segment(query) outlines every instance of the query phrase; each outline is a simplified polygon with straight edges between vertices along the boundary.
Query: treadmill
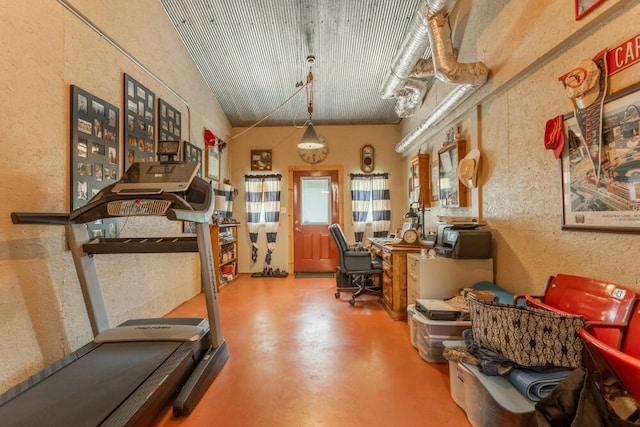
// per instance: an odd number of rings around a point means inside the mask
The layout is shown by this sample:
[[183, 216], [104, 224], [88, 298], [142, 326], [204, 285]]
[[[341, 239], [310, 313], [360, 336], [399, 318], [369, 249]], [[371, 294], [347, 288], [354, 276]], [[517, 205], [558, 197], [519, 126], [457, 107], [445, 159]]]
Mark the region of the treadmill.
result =
[[[14, 224], [43, 224], [64, 225], [94, 337], [93, 341], [62, 358], [0, 396], [0, 423], [4, 426], [137, 426], [151, 424], [174, 397], [173, 410], [175, 416], [189, 414], [230, 357], [221, 332], [211, 243], [208, 225], [214, 210], [213, 190], [209, 183], [196, 175], [199, 163], [181, 161], [133, 163], [121, 180], [103, 189], [86, 204], [70, 213], [11, 213]], [[133, 253], [158, 253], [164, 252], [199, 252], [202, 283], [208, 315], [206, 319], [178, 318], [136, 319], [127, 321], [115, 327], [110, 327], [94, 260], [96, 254]], [[136, 238], [104, 238], [90, 239], [86, 223], [105, 218], [148, 215], [163, 216], [172, 221], [192, 221], [196, 223], [196, 237]]]

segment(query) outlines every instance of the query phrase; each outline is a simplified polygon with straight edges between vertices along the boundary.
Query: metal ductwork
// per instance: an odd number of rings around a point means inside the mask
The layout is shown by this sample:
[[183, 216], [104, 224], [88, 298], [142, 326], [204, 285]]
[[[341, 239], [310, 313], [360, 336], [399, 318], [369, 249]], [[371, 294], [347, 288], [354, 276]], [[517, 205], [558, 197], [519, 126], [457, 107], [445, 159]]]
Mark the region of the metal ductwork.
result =
[[478, 87], [485, 83], [488, 75], [488, 69], [482, 62], [466, 63], [461, 63], [457, 61], [451, 41], [451, 31], [447, 17], [444, 13], [438, 13], [428, 20], [429, 28], [429, 36], [433, 54], [432, 55], [436, 78], [444, 82], [452, 84], [471, 84]]
[[[393, 60], [387, 77], [381, 86], [379, 92], [382, 99], [389, 99], [397, 97], [401, 89], [403, 88], [410, 73], [416, 63], [425, 53], [430, 47], [429, 45], [427, 15], [428, 11], [427, 4], [427, 0], [423, 0], [418, 6], [412, 20]], [[430, 49], [429, 52], [427, 56], [430, 56]]]
[[430, 87], [434, 77], [446, 83], [459, 85], [413, 130], [395, 146], [396, 152], [402, 152], [415, 142], [427, 129], [440, 121], [478, 88], [486, 82], [488, 75], [488, 68], [481, 62], [465, 64], [458, 62], [451, 41], [451, 32], [448, 22], [448, 15], [457, 0], [447, 0], [435, 1], [423, 0], [419, 5], [410, 26], [392, 63], [391, 70], [380, 90], [381, 98], [397, 98], [396, 111], [399, 117], [411, 117], [422, 103], [426, 92]]
[[437, 105], [430, 115], [429, 115], [417, 126], [404, 137], [395, 147], [396, 152], [401, 153], [407, 149], [421, 137], [430, 127], [435, 125], [439, 122], [459, 105], [463, 101], [469, 96], [476, 91], [478, 86], [471, 84], [464, 84], [456, 87], [442, 102]]
[[404, 87], [400, 91], [398, 95], [395, 110], [396, 116], [403, 118], [412, 116], [416, 110], [417, 106], [421, 104], [425, 94], [430, 86], [430, 80], [429, 82], [425, 79], [409, 78], [406, 82]]

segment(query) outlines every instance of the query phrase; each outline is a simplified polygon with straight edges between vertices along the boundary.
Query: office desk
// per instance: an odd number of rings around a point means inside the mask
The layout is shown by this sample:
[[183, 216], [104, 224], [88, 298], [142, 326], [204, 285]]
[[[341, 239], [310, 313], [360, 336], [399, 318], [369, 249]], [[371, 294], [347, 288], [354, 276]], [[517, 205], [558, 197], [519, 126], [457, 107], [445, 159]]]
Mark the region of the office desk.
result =
[[382, 257], [382, 273], [383, 305], [390, 317], [394, 320], [405, 320], [407, 316], [407, 254], [420, 252], [421, 247], [406, 247], [392, 246], [388, 245], [390, 239], [382, 239], [370, 238], [370, 250], [376, 255]]

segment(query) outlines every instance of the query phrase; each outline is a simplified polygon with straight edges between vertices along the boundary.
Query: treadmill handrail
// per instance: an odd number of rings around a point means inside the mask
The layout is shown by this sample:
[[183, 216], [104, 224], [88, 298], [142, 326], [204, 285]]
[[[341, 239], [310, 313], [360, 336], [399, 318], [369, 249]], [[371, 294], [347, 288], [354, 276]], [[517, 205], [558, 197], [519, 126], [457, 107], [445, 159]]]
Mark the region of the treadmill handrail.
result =
[[[201, 223], [208, 223], [214, 214], [213, 191], [211, 185], [202, 178], [194, 177], [189, 189], [184, 193], [184, 197], [178, 193], [164, 192], [150, 197], [143, 194], [120, 194], [110, 191], [115, 184], [106, 187], [86, 204], [69, 213], [12, 212], [11, 216], [13, 224], [38, 224], [63, 225], [92, 222], [104, 218], [120, 217], [125, 215], [114, 216], [107, 213], [107, 205], [112, 202], [127, 200], [142, 200], [146, 198], [160, 200], [170, 201], [171, 205], [165, 213], [167, 219], [175, 221], [191, 221]], [[192, 199], [191, 202], [185, 199]], [[134, 212], [131, 216], [136, 216]]]
[[60, 225], [66, 225], [70, 224], [69, 213], [48, 213], [26, 212], [11, 212], [12, 224], [37, 224]]

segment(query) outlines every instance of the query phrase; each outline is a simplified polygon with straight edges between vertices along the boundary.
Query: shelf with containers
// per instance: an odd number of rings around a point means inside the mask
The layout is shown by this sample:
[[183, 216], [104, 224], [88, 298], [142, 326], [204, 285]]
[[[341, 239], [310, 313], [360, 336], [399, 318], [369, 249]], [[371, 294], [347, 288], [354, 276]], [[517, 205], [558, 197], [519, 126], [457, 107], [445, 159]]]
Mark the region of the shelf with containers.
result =
[[210, 228], [214, 266], [217, 274], [219, 284], [219, 288], [229, 283], [237, 278], [238, 234], [238, 223], [220, 223], [218, 224], [212, 224]]

